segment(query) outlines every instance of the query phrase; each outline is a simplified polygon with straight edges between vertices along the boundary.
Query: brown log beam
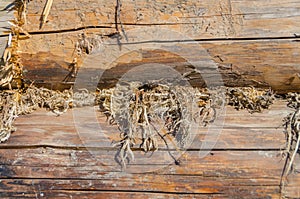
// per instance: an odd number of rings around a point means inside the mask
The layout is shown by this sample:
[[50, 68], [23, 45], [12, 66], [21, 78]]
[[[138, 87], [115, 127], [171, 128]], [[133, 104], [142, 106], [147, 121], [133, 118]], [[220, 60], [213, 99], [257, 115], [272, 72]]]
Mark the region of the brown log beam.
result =
[[[292, 91], [300, 91], [300, 59], [298, 55], [300, 54], [299, 41], [292, 39], [286, 40], [263, 40], [237, 41], [201, 42], [197, 45], [193, 44], [179, 43], [174, 42], [174, 47], [181, 46], [179, 54], [184, 54], [184, 57], [174, 54], [177, 50], [168, 52], [164, 49], [152, 50], [136, 50], [125, 55], [111, 59], [116, 64], [108, 63], [105, 66], [92, 55], [83, 56], [80, 65], [80, 71], [86, 74], [86, 83], [91, 79], [99, 78], [99, 87], [103, 88], [113, 86], [127, 72], [138, 66], [149, 63], [155, 63], [164, 64], [169, 66], [176, 70], [182, 75], [192, 70], [193, 65], [187, 61], [197, 59], [194, 54], [188, 54], [196, 48], [201, 48], [206, 55], [198, 60], [212, 60], [216, 65], [216, 69], [206, 70], [205, 65], [198, 67], [201, 74], [189, 76], [189, 80], [192, 86], [202, 87], [206, 85], [206, 81], [212, 82], [217, 77], [226, 86], [234, 87], [237, 86], [251, 86], [267, 88], [271, 88], [279, 93], [286, 93]], [[25, 71], [25, 77], [36, 82], [43, 86], [59, 89], [70, 87], [75, 80], [73, 77], [64, 82], [63, 81], [70, 72], [70, 66], [73, 58], [75, 48], [71, 38], [75, 40], [76, 34], [70, 34], [35, 35], [30, 40], [26, 40], [21, 43], [22, 54], [21, 55]], [[101, 78], [95, 74], [102, 68], [107, 68], [104, 72]], [[103, 52], [109, 53], [112, 49], [108, 46]], [[202, 79], [201, 75], [207, 75], [206, 79]], [[89, 58], [89, 64], [83, 62]], [[122, 47], [127, 48], [126, 43]]]

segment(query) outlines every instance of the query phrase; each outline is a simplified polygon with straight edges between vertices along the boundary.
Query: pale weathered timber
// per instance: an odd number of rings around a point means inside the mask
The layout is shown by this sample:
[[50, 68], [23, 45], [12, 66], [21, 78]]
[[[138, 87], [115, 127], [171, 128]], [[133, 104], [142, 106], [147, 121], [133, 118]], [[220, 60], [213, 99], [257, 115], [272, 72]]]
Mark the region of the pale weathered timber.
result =
[[[288, 0], [283, 2], [278, 0], [265, 1], [253, 0], [255, 1], [239, 0], [214, 0], [192, 1], [159, 0], [149, 1], [138, 1], [123, 0], [121, 10], [120, 17], [125, 29], [128, 30], [145, 26], [159, 26], [172, 29], [180, 32], [194, 39], [213, 38], [230, 38], [235, 37], [246, 38], [250, 37], [254, 38], [267, 37], [293, 37], [299, 33], [300, 19], [299, 1]], [[48, 18], [48, 22], [40, 29], [40, 19], [45, 2], [43, 1], [33, 1], [28, 4], [28, 22], [25, 27], [27, 31], [35, 33], [69, 31], [86, 28], [101, 27], [109, 34], [115, 31], [115, 13], [116, 1], [108, 2], [104, 0], [100, 0], [80, 1], [58, 0], [53, 2]]]

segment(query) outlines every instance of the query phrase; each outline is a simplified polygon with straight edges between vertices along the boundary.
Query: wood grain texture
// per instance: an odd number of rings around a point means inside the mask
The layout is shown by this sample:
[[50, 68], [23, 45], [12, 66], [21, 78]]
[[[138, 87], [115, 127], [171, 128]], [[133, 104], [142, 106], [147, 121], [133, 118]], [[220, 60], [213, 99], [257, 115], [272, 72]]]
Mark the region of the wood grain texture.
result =
[[[272, 195], [277, 196], [279, 189], [278, 185], [280, 178], [275, 176], [280, 176], [282, 165], [278, 164], [281, 158], [275, 159], [276, 153], [267, 153], [275, 156], [258, 155], [265, 153], [260, 151], [252, 152], [217, 152], [212, 156], [208, 156], [203, 159], [198, 158], [197, 152], [187, 152], [188, 158], [181, 160], [182, 164], [178, 166], [171, 163], [163, 166], [157, 158], [142, 162], [132, 163], [127, 167], [126, 172], [120, 172], [118, 165], [107, 165], [109, 159], [113, 161], [111, 154], [106, 157], [102, 156], [98, 159], [91, 159], [88, 152], [81, 150], [72, 151], [68, 150], [45, 148], [36, 148], [38, 149], [18, 150], [7, 150], [10, 154], [2, 153], [1, 161], [5, 164], [1, 166], [3, 179], [0, 181], [4, 184], [7, 180], [4, 178], [13, 179], [16, 183], [9, 183], [9, 187], [6, 192], [4, 189], [1, 193], [14, 192], [19, 189], [26, 190], [25, 186], [32, 186], [26, 184], [33, 182], [41, 187], [41, 191], [62, 190], [71, 190], [78, 191], [82, 190], [91, 191], [95, 190], [100, 191], [115, 191], [126, 192], [124, 191], [163, 193], [184, 194], [221, 194], [225, 197], [237, 197], [241, 194], [247, 197], [266, 197]], [[4, 160], [8, 158], [11, 163], [8, 163]], [[164, 156], [160, 153], [160, 158]], [[148, 174], [144, 172], [152, 171]], [[250, 161], [254, 163], [249, 165]], [[19, 182], [18, 179], [24, 179]]]
[[[167, 52], [165, 48], [156, 50], [142, 50], [142, 44], [137, 45], [134, 50], [125, 54], [119, 54], [115, 53], [118, 57], [112, 58], [110, 63], [105, 63], [99, 58], [102, 52], [107, 54], [118, 49], [113, 49], [109, 46], [103, 46], [104, 50], [94, 55], [88, 55], [81, 58], [79, 72], [84, 73], [85, 77], [86, 86], [95, 79], [99, 81], [99, 87], [104, 88], [113, 86], [127, 72], [145, 64], [164, 64], [176, 70], [179, 74], [183, 74], [192, 70], [194, 66], [187, 60], [196, 60], [204, 63], [196, 67], [201, 75], [193, 75], [189, 77], [189, 81], [192, 86], [206, 86], [206, 82], [213, 82], [216, 80], [227, 86], [252, 86], [270, 88], [280, 93], [285, 93], [291, 91], [299, 91], [300, 85], [300, 77], [299, 56], [300, 52], [299, 43], [292, 40], [267, 40], [265, 41], [250, 41], [206, 42], [197, 45], [193, 44], [187, 44], [174, 42]], [[39, 36], [35, 36], [21, 44], [22, 53], [21, 55], [25, 71], [26, 69], [25, 77], [43, 85], [49, 84], [57, 87], [58, 84], [68, 86], [73, 83], [77, 79], [71, 78], [66, 82], [62, 82], [70, 72], [69, 67], [74, 57], [74, 46], [71, 39], [63, 39], [70, 35], [56, 35]], [[193, 53], [195, 48], [201, 48], [204, 54], [204, 57], [195, 57]], [[216, 68], [207, 68], [204, 60], [215, 63]], [[179, 49], [181, 55], [175, 54]], [[100, 72], [104, 74], [102, 76], [96, 75]], [[122, 47], [127, 48], [126, 43]], [[141, 73], [136, 75], [143, 75], [142, 70]], [[133, 48], [131, 44], [127, 46]]]
[[[122, 170], [114, 158], [118, 149], [112, 147], [110, 142], [107, 146], [101, 144], [86, 148], [82, 139], [76, 130], [75, 122], [78, 115], [71, 111], [58, 117], [51, 113], [39, 110], [32, 114], [19, 117], [16, 123], [18, 129], [12, 136], [10, 140], [0, 146], [0, 180], [1, 197], [37, 197], [45, 196], [51, 198], [72, 196], [78, 198], [83, 196], [83, 192], [92, 197], [102, 196], [139, 197], [141, 193], [145, 198], [182, 198], [238, 198], [242, 195], [246, 198], [279, 198], [280, 177], [284, 164], [284, 160], [280, 154], [284, 143], [284, 136], [281, 124], [283, 116], [291, 110], [286, 109], [285, 101], [277, 101], [274, 105], [260, 114], [251, 114], [246, 111], [237, 111], [230, 107], [226, 107], [225, 123], [216, 145], [204, 158], [199, 155], [200, 146], [192, 144], [189, 149], [182, 154], [173, 149], [168, 149], [180, 161], [180, 165], [176, 165], [168, 153], [166, 148], [162, 147], [153, 154], [145, 154], [139, 150], [135, 150], [135, 160], [128, 163], [126, 170]], [[79, 125], [83, 126], [86, 131], [90, 131], [93, 125], [92, 117], [101, 124], [102, 130], [111, 140], [118, 139], [118, 132], [115, 127], [109, 126], [101, 113], [97, 112], [96, 116], [90, 113], [90, 117], [83, 115]], [[292, 184], [288, 186], [289, 194], [295, 194], [296, 186]], [[195, 139], [203, 139], [200, 132]], [[89, 134], [91, 139], [100, 137], [93, 137], [94, 132]], [[102, 143], [99, 139], [95, 142]]]
[[[216, 63], [218, 70], [207, 71], [201, 70], [201, 74], [212, 73], [211, 79], [215, 78], [214, 74], [221, 74], [223, 83], [228, 86], [245, 86], [270, 87], [278, 92], [285, 93], [291, 91], [299, 91], [300, 86], [299, 49], [298, 37], [300, 22], [300, 16], [299, 1], [285, 1], [284, 3], [274, 0], [264, 2], [260, 1], [233, 0], [195, 1], [154, 1], [140, 2], [126, 0], [122, 1], [121, 21], [127, 34], [150, 27], [170, 31], [169, 35], [162, 33], [159, 38], [159, 42], [153, 39], [153, 35], [137, 35], [135, 42], [142, 42], [135, 53], [124, 55], [127, 60], [133, 57], [142, 58], [136, 63], [130, 61], [125, 64], [121, 62], [117, 64], [115, 69], [108, 70], [109, 65], [101, 66], [106, 68], [106, 76], [99, 80], [101, 87], [113, 86], [124, 71], [141, 64], [152, 62], [170, 65], [181, 72], [190, 65], [179, 56], [171, 55], [174, 51], [165, 53], [146, 50], [141, 50], [145, 41], [156, 44], [162, 42], [173, 42], [173, 46], [184, 46], [186, 53], [191, 52], [195, 49], [195, 45], [170, 40], [170, 35], [182, 35], [181, 40], [196, 40], [208, 56], [199, 58], [198, 61], [212, 60]], [[75, 46], [80, 34], [84, 33], [90, 38], [102, 37], [104, 43], [116, 36], [115, 17], [115, 5], [102, 0], [91, 0], [86, 3], [79, 1], [58, 0], [54, 2], [48, 18], [48, 23], [44, 24], [43, 28], [39, 30], [39, 20], [45, 1], [33, 1], [28, 4], [27, 23], [23, 28], [33, 36], [29, 39], [20, 41], [20, 52], [27, 78], [42, 86], [58, 89], [64, 89], [73, 85], [74, 78], [63, 81], [70, 72], [70, 66], [76, 54]], [[193, 76], [190, 82], [193, 86], [205, 86], [203, 79]], [[78, 66], [86, 68], [84, 70], [89, 71], [89, 67], [85, 66], [84, 62], [89, 56], [83, 56], [78, 59]], [[112, 52], [112, 47], [104, 45], [104, 51]], [[196, 55], [192, 53], [188, 57], [195, 59]], [[91, 69], [90, 76], [96, 72]], [[119, 61], [120, 57], [115, 57], [115, 61]], [[129, 47], [123, 43], [124, 48]], [[122, 42], [125, 43], [124, 36]]]
[[[213, 149], [279, 149], [284, 146], [285, 140], [282, 125], [282, 120], [289, 112], [284, 102], [280, 101], [275, 103], [270, 110], [265, 110], [261, 113], [250, 114], [245, 110], [238, 111], [230, 107], [226, 107], [226, 112], [218, 117], [224, 118], [224, 124], [213, 124], [206, 127], [200, 127], [195, 132], [195, 138], [193, 143], [191, 144], [190, 149], [199, 149], [203, 140], [213, 143], [215, 138], [214, 136], [209, 137], [205, 137], [206, 135], [219, 134], [218, 141]], [[72, 112], [72, 110], [59, 117], [55, 117], [53, 113], [42, 110], [37, 111], [32, 114], [19, 117], [16, 124], [17, 130], [8, 142], [1, 144], [1, 146], [16, 146], [21, 143], [25, 146], [33, 146], [46, 145], [60, 147], [68, 146], [69, 147], [83, 147], [82, 141], [76, 130], [81, 130], [77, 128], [91, 129], [91, 136], [93, 136], [93, 127], [97, 131], [97, 126], [99, 121], [102, 133], [107, 135], [110, 139], [115, 141], [119, 139], [119, 135], [117, 127], [108, 125], [105, 116], [96, 111], [97, 120], [93, 118], [96, 109], [90, 109], [83, 118], [78, 118], [78, 114], [83, 114], [76, 111]], [[26, 135], [34, 133], [36, 139], [34, 142]], [[75, 124], [76, 119], [85, 124]], [[165, 148], [164, 143], [160, 147]], [[261, 122], [257, 123], [258, 119]]]
[[[88, 86], [96, 82], [100, 88], [112, 87], [125, 74], [144, 64], [164, 64], [181, 75], [194, 70], [195, 61], [200, 74], [189, 75], [189, 83], [193, 86], [209, 86], [207, 83], [222, 82], [227, 86], [251, 86], [271, 88], [278, 93], [286, 93], [290, 91], [300, 91], [300, 39], [300, 2], [291, 0], [284, 1], [274, 0], [265, 1], [253, 0], [219, 0], [187, 1], [165, 0], [141, 1], [122, 0], [121, 21], [129, 39], [128, 43], [122, 33], [121, 46], [117, 45], [116, 24], [120, 30], [121, 23], [115, 21], [115, 1], [93, 0], [86, 1], [54, 0], [47, 22], [40, 30], [40, 19], [45, 0], [29, 1], [27, 13], [27, 21], [23, 28], [31, 34], [32, 38], [19, 41], [19, 51], [24, 67], [24, 76], [29, 81], [34, 81], [36, 85], [57, 89], [70, 88], [78, 78], [69, 78], [64, 81], [70, 72], [73, 59], [78, 57], [79, 72], [83, 77], [79, 84]], [[244, 110], [238, 112], [231, 107], [226, 107], [226, 113], [221, 115], [224, 119], [224, 125], [216, 125], [210, 128], [194, 129], [195, 140], [183, 154], [172, 146], [168, 149], [161, 142], [160, 149], [153, 154], [145, 154], [137, 148], [133, 148], [136, 160], [129, 162], [126, 170], [122, 170], [115, 158], [118, 149], [112, 147], [111, 142], [119, 139], [119, 132], [115, 126], [109, 126], [101, 113], [79, 109], [70, 111], [59, 117], [43, 110], [39, 110], [30, 115], [20, 116], [16, 123], [17, 131], [13, 133], [9, 141], [0, 145], [0, 198], [9, 198], [142, 198], [279, 198], [279, 184], [285, 160], [281, 155], [285, 144], [282, 120], [291, 110], [286, 108], [286, 102], [278, 100], [269, 109], [259, 113], [251, 114]], [[76, 54], [75, 46], [83, 32], [90, 39], [102, 39], [99, 53], [80, 56]], [[288, 177], [288, 182], [284, 195], [293, 198], [299, 198], [299, 174], [291, 173]], [[0, 30], [1, 45], [8, 35]], [[134, 76], [144, 76], [144, 70], [136, 70]], [[156, 28], [157, 32], [144, 32], [149, 27]], [[211, 60], [215, 63], [216, 68], [206, 67]], [[169, 153], [180, 161], [179, 165], [175, 164]], [[98, 124], [101, 124], [101, 131], [95, 131]], [[215, 134], [213, 130], [220, 130], [220, 135]], [[200, 152], [208, 152], [203, 158]], [[161, 75], [162, 71], [152, 71]], [[210, 151], [209, 144], [214, 147]], [[165, 30], [171, 31], [167, 35]], [[99, 76], [99, 71], [104, 73]]]
[[299, 155], [297, 156], [296, 156], [294, 164], [294, 171], [290, 173], [287, 179], [287, 186], [285, 194], [286, 197], [291, 198], [299, 198], [300, 196], [300, 188], [299, 183], [300, 185], [300, 159]]
[[[121, 20], [126, 30], [147, 25], [162, 26], [184, 33], [194, 39], [206, 38], [249, 37], [257, 38], [260, 37], [290, 37], [299, 33], [300, 19], [299, 1], [288, 0], [283, 2], [277, 0], [265, 1], [253, 0], [255, 1], [239, 0], [225, 0], [183, 1], [167, 0], [139, 1], [123, 0], [120, 15]], [[103, 0], [76, 1], [62, 0], [53, 1], [53, 5], [48, 18], [48, 21], [40, 31], [39, 26], [39, 21], [45, 1], [34, 1], [29, 3], [28, 8], [28, 22], [25, 28], [30, 32], [38, 32], [71, 30], [83, 28], [102, 26], [110, 32], [115, 31], [115, 2], [108, 3]]]
[[45, 191], [41, 192], [35, 191], [39, 189], [32, 188], [32, 190], [30, 191], [19, 192], [3, 193], [2, 196], [5, 197], [22, 197], [31, 198], [42, 197], [46, 196], [48, 198], [67, 198], [71, 197], [74, 198], [105, 199], [126, 198], [126, 197], [131, 198], [139, 198], [143, 197], [148, 198], [155, 198], [164, 199], [175, 198], [173, 199], [189, 198], [193, 199], [194, 198], [205, 198], [203, 199], [220, 198], [219, 194], [183, 194], [161, 193], [148, 193], [132, 192], [110, 191], [83, 191], [85, 190], [79, 191], [66, 190], [56, 191], [57, 190], [49, 191]]

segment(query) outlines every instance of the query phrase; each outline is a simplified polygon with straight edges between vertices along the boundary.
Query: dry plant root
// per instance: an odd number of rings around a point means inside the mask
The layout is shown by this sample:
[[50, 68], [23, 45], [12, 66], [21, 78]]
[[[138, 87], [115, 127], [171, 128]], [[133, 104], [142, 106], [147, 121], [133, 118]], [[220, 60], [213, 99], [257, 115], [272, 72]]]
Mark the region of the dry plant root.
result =
[[287, 139], [287, 145], [285, 154], [286, 156], [286, 161], [284, 169], [281, 178], [280, 187], [280, 191], [283, 197], [285, 186], [287, 179], [288, 176], [293, 170], [294, 163], [297, 153], [299, 153], [300, 141], [300, 94], [294, 93], [289, 93], [288, 98], [288, 104], [287, 106], [294, 109], [294, 112], [293, 112], [287, 116], [284, 120], [285, 131]]
[[159, 82], [142, 84], [141, 82], [122, 82], [114, 88], [101, 90], [97, 100], [100, 106], [100, 110], [106, 115], [110, 124], [117, 124], [120, 131], [121, 139], [113, 145], [119, 148], [117, 158], [124, 168], [127, 162], [134, 159], [133, 148], [137, 147], [147, 152], [159, 149], [159, 143], [164, 143], [167, 148], [172, 144], [176, 150], [180, 150], [186, 146], [191, 141], [191, 127], [194, 121], [202, 127], [215, 121], [217, 113], [217, 110], [226, 103], [234, 106], [238, 109], [244, 108], [251, 112], [259, 112], [269, 107], [274, 100], [274, 96], [271, 90], [256, 89], [251, 87], [245, 88], [227, 88], [227, 92], [222, 92], [225, 88], [198, 89], [179, 86], [172, 86]]
[[[136, 147], [141, 149], [146, 152], [159, 150], [159, 143], [163, 143], [168, 149], [172, 145], [178, 151], [184, 149], [192, 140], [192, 125], [198, 122], [203, 126], [214, 121], [217, 106], [214, 106], [218, 100], [211, 101], [212, 97], [208, 94], [209, 90], [180, 86], [172, 86], [158, 81], [145, 83], [137, 82], [120, 82], [115, 88], [102, 90], [98, 98], [100, 109], [106, 116], [110, 124], [116, 124], [120, 131], [121, 139], [114, 144], [114, 146], [120, 148], [116, 158], [123, 167], [126, 167], [126, 163], [134, 159], [133, 148]], [[177, 165], [178, 161], [169, 153]]]

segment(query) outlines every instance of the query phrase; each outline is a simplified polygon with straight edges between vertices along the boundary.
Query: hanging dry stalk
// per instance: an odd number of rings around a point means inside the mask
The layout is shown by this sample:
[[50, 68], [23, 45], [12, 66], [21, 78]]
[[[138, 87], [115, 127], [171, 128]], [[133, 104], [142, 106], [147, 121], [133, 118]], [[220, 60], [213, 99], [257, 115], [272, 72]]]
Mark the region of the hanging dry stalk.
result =
[[[7, 45], [7, 46], [2, 57], [4, 63], [5, 64], [0, 66], [0, 79], [1, 77], [0, 83], [0, 87], [5, 87], [9, 86], [9, 88], [11, 88], [11, 84], [14, 79], [19, 79], [22, 75], [22, 66], [20, 63], [20, 59], [17, 53], [18, 43], [17, 45], [17, 40], [18, 40], [16, 35], [12, 36], [11, 32], [8, 40]], [[12, 31], [14, 32], [13, 34], [16, 32]]]
[[281, 183], [280, 190], [282, 195], [285, 187], [285, 182], [287, 181], [287, 177], [293, 169], [295, 158], [297, 153], [299, 153], [300, 141], [300, 94], [294, 93], [289, 93], [287, 97], [288, 99], [288, 107], [294, 109], [294, 111], [287, 116], [284, 120], [284, 124], [287, 141], [287, 145], [285, 154], [286, 156], [286, 161], [285, 165], [281, 179]]
[[[122, 4], [121, 0], [116, 0], [115, 15], [115, 25], [116, 33], [115, 37], [116, 36], [119, 47], [121, 48], [121, 38], [122, 40], [121, 31], [122, 33], [122, 34], [125, 38], [127, 42], [128, 40], [128, 38], [123, 26], [123, 24], [121, 20], [121, 12]], [[120, 24], [121, 30], [120, 32], [119, 26]]]
[[246, 109], [251, 113], [256, 112], [260, 112], [263, 110], [261, 109], [266, 109], [272, 104], [274, 99], [274, 95], [271, 89], [266, 90], [264, 89], [257, 89], [253, 87], [242, 87], [238, 88], [228, 88], [227, 91], [226, 95], [227, 95], [228, 104], [233, 106], [238, 110], [242, 109]]
[[14, 6], [13, 8], [17, 11], [17, 15], [15, 19], [10, 22], [11, 26], [11, 31], [10, 29], [7, 45], [2, 58], [4, 62], [4, 65], [0, 66], [0, 76], [1, 78], [0, 83], [0, 87], [7, 87], [7, 85], [10, 89], [12, 84], [16, 84], [17, 87], [21, 87], [22, 81], [22, 66], [19, 55], [18, 54], [18, 40], [22, 37], [24, 37], [20, 34], [25, 34], [26, 39], [27, 38], [31, 36], [22, 28], [22, 27], [26, 21], [26, 9], [28, 1], [19, 0], [14, 2]]
[[40, 20], [40, 28], [39, 26], [40, 30], [42, 27], [47, 21], [48, 16], [50, 12], [50, 10], [52, 6], [53, 0], [47, 0], [42, 13]]
[[100, 90], [98, 95], [96, 97], [96, 102], [98, 102], [100, 111], [107, 117], [107, 120], [109, 120], [109, 124], [113, 124], [114, 123], [114, 119], [110, 117], [111, 115], [111, 98], [113, 91], [114, 93], [114, 88], [109, 88], [111, 89], [104, 89]]
[[11, 64], [5, 64], [4, 66], [0, 66], [0, 87], [4, 87], [8, 86], [11, 82], [13, 78], [14, 74], [13, 76], [13, 69]]

